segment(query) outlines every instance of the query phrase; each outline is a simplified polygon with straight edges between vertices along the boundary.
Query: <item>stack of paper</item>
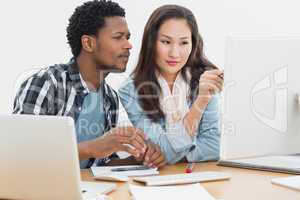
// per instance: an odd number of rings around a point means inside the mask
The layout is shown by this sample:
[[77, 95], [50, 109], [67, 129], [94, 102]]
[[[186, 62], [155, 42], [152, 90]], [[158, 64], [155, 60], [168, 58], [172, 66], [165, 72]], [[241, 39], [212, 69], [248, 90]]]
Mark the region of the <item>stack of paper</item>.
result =
[[132, 184], [129, 185], [130, 191], [135, 200], [163, 200], [167, 199], [178, 200], [188, 199], [189, 200], [214, 200], [214, 198], [198, 183], [194, 184], [183, 185], [169, 186], [159, 186], [155, 187], [143, 186], [132, 185]]

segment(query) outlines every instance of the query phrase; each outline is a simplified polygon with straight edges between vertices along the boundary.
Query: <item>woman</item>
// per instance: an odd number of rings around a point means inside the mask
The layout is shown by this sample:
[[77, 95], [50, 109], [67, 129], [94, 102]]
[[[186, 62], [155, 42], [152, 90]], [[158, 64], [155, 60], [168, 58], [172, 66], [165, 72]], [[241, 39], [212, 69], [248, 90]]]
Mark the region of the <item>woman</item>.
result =
[[175, 5], [165, 5], [155, 10], [150, 17], [145, 27], [142, 41], [142, 45], [137, 65], [133, 72], [131, 77], [119, 90], [120, 99], [128, 114], [129, 118], [135, 127], [142, 129], [154, 143], [158, 144], [165, 155], [166, 161], [170, 164], [182, 161], [194, 162], [218, 159], [219, 153], [219, 130], [218, 97], [216, 93], [222, 90], [223, 84], [223, 72], [219, 70], [203, 56], [203, 41], [199, 34], [196, 20], [191, 11], [186, 8]]

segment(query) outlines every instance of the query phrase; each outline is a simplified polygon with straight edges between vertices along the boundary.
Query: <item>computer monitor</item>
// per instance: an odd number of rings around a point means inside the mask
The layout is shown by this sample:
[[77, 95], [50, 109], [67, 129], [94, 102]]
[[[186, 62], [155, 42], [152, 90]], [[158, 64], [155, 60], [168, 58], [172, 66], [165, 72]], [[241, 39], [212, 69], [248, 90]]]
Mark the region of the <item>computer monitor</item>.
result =
[[224, 77], [225, 85], [222, 104], [222, 123], [221, 148], [220, 156], [221, 160], [241, 158], [274, 154], [287, 154], [300, 153], [300, 105], [298, 96], [300, 93], [300, 37], [268, 37], [266, 36], [258, 37], [232, 36], [228, 38], [227, 44], [226, 63], [224, 69], [225, 73]]
[[[69, 117], [22, 115], [0, 115], [0, 150], [0, 158], [1, 162], [0, 171], [0, 199], [61, 200], [76, 200], [87, 199], [95, 194], [90, 194], [94, 192], [103, 193], [109, 192], [115, 188], [115, 184], [95, 184], [81, 181], [77, 145], [75, 138], [74, 123], [73, 119]], [[84, 188], [84, 194], [81, 193]]]

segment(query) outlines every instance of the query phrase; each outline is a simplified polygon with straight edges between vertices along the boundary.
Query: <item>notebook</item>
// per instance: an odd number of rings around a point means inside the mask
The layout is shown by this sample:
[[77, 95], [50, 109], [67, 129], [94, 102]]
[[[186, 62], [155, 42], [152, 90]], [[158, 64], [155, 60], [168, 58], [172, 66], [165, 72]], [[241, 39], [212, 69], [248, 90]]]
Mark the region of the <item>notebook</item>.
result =
[[226, 180], [230, 179], [230, 174], [222, 172], [211, 171], [207, 171], [205, 172], [197, 172], [189, 173], [177, 174], [169, 175], [155, 176], [139, 177], [135, 177], [134, 179], [135, 181], [144, 183], [148, 186], [155, 186], [172, 185], [187, 184], [212, 181]]
[[169, 186], [158, 186], [160, 187], [152, 186], [139, 186], [130, 184], [129, 187], [131, 193], [133, 197], [133, 199], [138, 200], [150, 200], [157, 199], [155, 200], [165, 199], [180, 200], [184, 199], [193, 200], [214, 200], [214, 198], [198, 183], [194, 184], [183, 185]]
[[159, 172], [157, 168], [154, 168], [142, 170], [122, 171], [118, 172], [112, 172], [111, 170], [113, 169], [122, 167], [123, 168], [127, 167], [129, 168], [134, 167], [138, 167], [142, 165], [129, 165], [127, 166], [107, 166], [91, 167], [91, 170], [94, 177], [98, 176], [112, 173], [117, 175], [133, 177], [144, 176], [155, 175], [159, 174]]

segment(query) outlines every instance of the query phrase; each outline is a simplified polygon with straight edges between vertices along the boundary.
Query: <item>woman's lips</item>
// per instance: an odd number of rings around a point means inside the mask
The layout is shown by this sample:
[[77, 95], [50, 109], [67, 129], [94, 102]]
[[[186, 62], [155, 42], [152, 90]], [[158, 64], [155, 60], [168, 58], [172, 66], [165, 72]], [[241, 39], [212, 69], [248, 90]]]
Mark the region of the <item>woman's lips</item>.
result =
[[175, 66], [180, 62], [177, 61], [166, 61], [169, 66]]

